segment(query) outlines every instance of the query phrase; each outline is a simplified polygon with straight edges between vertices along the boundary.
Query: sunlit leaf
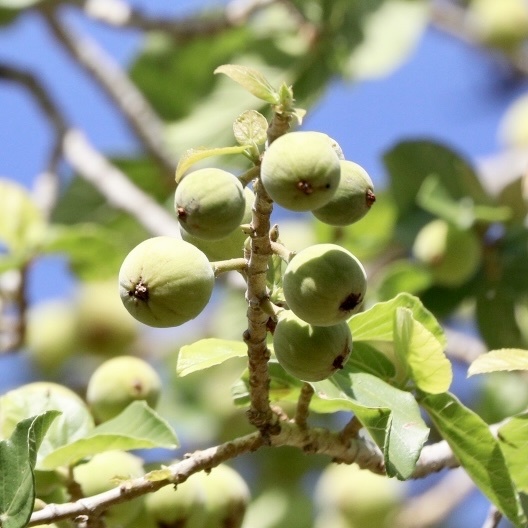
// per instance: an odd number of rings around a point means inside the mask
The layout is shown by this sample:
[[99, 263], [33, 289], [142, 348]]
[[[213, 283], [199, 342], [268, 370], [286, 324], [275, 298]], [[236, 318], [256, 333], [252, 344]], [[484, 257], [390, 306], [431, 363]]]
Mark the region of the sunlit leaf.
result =
[[468, 372], [468, 376], [501, 371], [524, 370], [528, 370], [528, 350], [511, 348], [513, 349], [505, 348], [491, 351], [476, 358], [469, 367]]
[[279, 101], [279, 95], [273, 87], [261, 72], [251, 67], [241, 65], [227, 64], [218, 67], [214, 70], [214, 74], [223, 73], [239, 84], [253, 95], [258, 98], [271, 104], [277, 104]]
[[192, 148], [188, 150], [181, 156], [177, 167], [175, 176], [176, 182], [179, 182], [188, 169], [197, 162], [210, 157], [243, 153], [248, 147], [248, 145], [239, 145], [239, 146], [211, 148], [204, 147]]
[[247, 146], [252, 144], [261, 145], [265, 143], [267, 138], [268, 121], [263, 115], [255, 110], [248, 110], [238, 116], [233, 125], [233, 129], [235, 138], [239, 144]]
[[324, 381], [312, 383], [318, 400], [313, 402], [313, 407], [321, 412], [334, 412], [338, 410], [348, 410], [353, 411], [369, 432], [384, 454], [388, 475], [404, 479], [408, 478], [412, 473], [422, 448], [430, 432], [421, 417], [418, 405], [411, 393], [393, 387], [376, 377], [366, 373], [341, 371]]
[[0, 516], [2, 528], [22, 528], [26, 527], [34, 507], [35, 494], [34, 469], [39, 448], [49, 428], [60, 413], [56, 411], [47, 411], [36, 416], [26, 418], [18, 423], [9, 439], [0, 441], [0, 466], [2, 470], [0, 474]]
[[47, 382], [34, 382], [5, 393], [0, 399], [0, 407], [2, 411], [0, 415], [0, 433], [3, 438], [7, 438], [15, 428], [17, 423], [30, 417], [38, 415], [51, 410], [60, 411], [60, 415], [52, 423], [39, 449], [36, 468], [40, 469], [41, 462], [48, 454], [63, 446], [83, 437], [90, 433], [94, 427], [93, 419], [84, 401], [71, 390], [58, 384]]
[[526, 461], [526, 454], [528, 451], [528, 412], [514, 417], [500, 427], [498, 434], [499, 441], [508, 465], [510, 472], [518, 490], [528, 494], [528, 471]]
[[182, 377], [197, 371], [209, 368], [213, 366], [218, 365], [232, 358], [247, 356], [247, 345], [241, 341], [237, 341], [211, 338], [207, 338], [198, 341], [190, 345], [183, 346], [180, 350], [178, 357], [176, 369], [178, 376]]
[[137, 401], [132, 403], [116, 417], [96, 427], [84, 437], [50, 452], [43, 460], [41, 464], [41, 469], [53, 469], [60, 466], [69, 466], [88, 456], [111, 450], [125, 450], [158, 448], [175, 449], [178, 445], [178, 440], [174, 432], [168, 423], [143, 401]]
[[393, 329], [393, 320], [395, 312], [399, 307], [408, 308], [412, 312], [414, 319], [424, 326], [439, 342], [444, 348], [446, 344], [446, 339], [442, 328], [436, 319], [423, 305], [419, 298], [406, 293], [401, 293], [389, 301], [377, 303], [369, 309], [355, 315], [350, 319], [349, 324], [353, 336], [355, 341], [386, 341], [391, 342], [394, 340]]
[[430, 416], [441, 435], [449, 444], [460, 463], [478, 487], [506, 517], [519, 527], [525, 526], [526, 520], [522, 513], [518, 496], [511, 478], [506, 461], [498, 441], [491, 432], [488, 425], [475, 413], [460, 403], [453, 395], [446, 393], [435, 395], [427, 395], [420, 399], [420, 402]]
[[436, 394], [447, 391], [452, 381], [452, 372], [451, 365], [444, 353], [444, 349], [438, 339], [421, 324], [413, 318], [412, 312], [407, 308], [399, 307], [396, 311], [394, 321], [394, 340], [396, 355], [399, 361], [402, 372], [407, 373], [419, 389], [425, 392]]

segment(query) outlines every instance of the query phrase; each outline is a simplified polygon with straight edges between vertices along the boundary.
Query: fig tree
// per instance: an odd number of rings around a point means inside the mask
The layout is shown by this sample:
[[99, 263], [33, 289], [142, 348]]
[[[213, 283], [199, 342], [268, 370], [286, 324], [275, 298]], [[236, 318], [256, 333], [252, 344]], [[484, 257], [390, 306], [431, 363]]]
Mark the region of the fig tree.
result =
[[[102, 493], [116, 487], [122, 481], [143, 476], [144, 472], [142, 459], [124, 451], [113, 450], [94, 455], [88, 462], [79, 464], [73, 468], [73, 478], [80, 485], [83, 495], [87, 497]], [[111, 506], [104, 514], [105, 525], [109, 528], [122, 528], [131, 524], [142, 508], [144, 499], [141, 497], [133, 500]]]
[[352, 350], [352, 336], [348, 325], [344, 322], [331, 326], [314, 326], [302, 320], [288, 309], [280, 314], [273, 336], [273, 346], [275, 355], [278, 361], [287, 373], [303, 381], [320, 381], [327, 378], [343, 367], [349, 357]]
[[324, 206], [332, 197], [336, 191], [339, 183], [341, 170], [339, 157], [334, 147], [335, 142], [325, 134], [318, 132], [306, 132], [298, 131], [285, 134], [274, 141], [264, 153], [261, 166], [261, 178], [264, 188], [272, 199], [278, 204], [287, 209], [295, 211], [309, 211]]
[[197, 170], [186, 175], [178, 184], [175, 195], [175, 209], [181, 226], [190, 234], [196, 237], [211, 240], [221, 239], [226, 237], [231, 233], [241, 224], [246, 205], [243, 187], [237, 177], [226, 171], [215, 168], [207, 168]]
[[129, 312], [139, 321], [152, 327], [165, 327], [178, 326], [198, 316], [208, 303], [212, 293], [214, 284], [214, 272], [205, 254], [188, 242], [167, 236], [161, 236], [145, 240], [133, 249], [124, 260], [119, 273], [119, 284], [121, 300]]
[[367, 283], [365, 271], [360, 261], [352, 254], [341, 246], [334, 244], [316, 244], [305, 249], [294, 256], [287, 266], [283, 278], [283, 285], [284, 295], [289, 309], [306, 322], [318, 326], [327, 326], [334, 325], [347, 319], [359, 310], [364, 299]]
[[480, 242], [476, 234], [468, 229], [462, 229], [454, 224], [438, 218], [430, 222], [421, 228], [415, 239], [412, 250], [416, 259], [426, 265], [430, 270], [434, 280], [439, 286], [456, 287], [462, 285], [474, 275], [480, 264], [482, 250]]
[[322, 207], [312, 211], [314, 216], [321, 221], [332, 226], [344, 226], [349, 225], [363, 218], [376, 200], [372, 180], [366, 171], [359, 164], [346, 160], [340, 161], [341, 169], [341, 178], [336, 192], [327, 204]]
[[[192, 244], [203, 252], [211, 262], [240, 257], [243, 255], [243, 251], [244, 243], [247, 237], [240, 227], [237, 228], [226, 237], [218, 240], [208, 240], [194, 236], [189, 233], [180, 225], [181, 236], [184, 240]], [[249, 187], [244, 187], [245, 205], [245, 209], [241, 224], [250, 224], [252, 217], [252, 209], [255, 197], [253, 192]]]
[[126, 408], [132, 402], [138, 400], [145, 400], [152, 408], [156, 406], [161, 390], [161, 380], [155, 369], [148, 363], [141, 358], [130, 356], [119, 356], [105, 361], [94, 371], [89, 380], [87, 388], [86, 399], [96, 420], [101, 423], [116, 416]]

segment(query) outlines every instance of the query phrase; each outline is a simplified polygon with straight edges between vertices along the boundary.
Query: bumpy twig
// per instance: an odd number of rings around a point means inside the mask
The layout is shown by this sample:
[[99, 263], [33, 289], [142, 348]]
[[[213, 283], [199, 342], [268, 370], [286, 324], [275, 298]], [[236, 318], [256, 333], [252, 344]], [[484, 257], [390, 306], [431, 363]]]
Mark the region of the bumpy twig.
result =
[[313, 387], [308, 383], [305, 382], [302, 387], [299, 398], [297, 404], [296, 412], [294, 420], [297, 425], [300, 429], [306, 429], [308, 426], [307, 421], [309, 414], [309, 406], [311, 402], [314, 391]]

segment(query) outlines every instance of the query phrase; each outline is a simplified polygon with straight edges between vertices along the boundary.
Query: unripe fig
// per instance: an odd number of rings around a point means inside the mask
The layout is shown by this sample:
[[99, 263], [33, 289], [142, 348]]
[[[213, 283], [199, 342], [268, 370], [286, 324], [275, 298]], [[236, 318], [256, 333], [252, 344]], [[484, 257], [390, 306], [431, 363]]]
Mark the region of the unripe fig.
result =
[[352, 336], [348, 325], [344, 322], [331, 326], [313, 326], [298, 317], [291, 311], [287, 310], [280, 314], [273, 336], [273, 346], [275, 355], [278, 361], [287, 373], [303, 381], [320, 381], [327, 378], [343, 367], [349, 357], [352, 350]]
[[91, 281], [83, 284], [80, 289], [76, 301], [78, 346], [87, 352], [106, 356], [123, 354], [135, 340], [138, 335], [138, 326], [136, 321], [130, 317], [115, 293], [115, 282], [111, 281]]
[[[95, 455], [87, 462], [74, 466], [73, 473], [74, 480], [80, 485], [83, 495], [87, 497], [102, 493], [118, 486], [120, 481], [143, 476], [144, 472], [142, 459], [127, 452], [114, 450], [101, 453]], [[144, 498], [140, 498], [111, 506], [104, 514], [105, 525], [109, 528], [121, 528], [131, 524], [142, 507]]]
[[160, 527], [167, 528], [240, 528], [250, 497], [248, 486], [243, 479], [235, 470], [224, 464], [220, 464], [208, 473], [201, 472], [192, 475], [184, 482], [176, 487], [169, 485], [146, 497], [145, 502], [146, 511], [155, 519]]
[[[74, 306], [69, 302], [62, 300], [55, 300], [41, 303], [31, 308], [28, 312], [26, 334], [26, 339], [28, 347], [28, 354], [32, 361], [43, 371], [47, 373], [56, 373], [63, 363], [75, 353], [77, 321]], [[113, 292], [115, 299], [115, 288]]]
[[[405, 492], [405, 484], [399, 481], [358, 468], [356, 465], [332, 464], [323, 471], [316, 485], [314, 497], [319, 516], [329, 516], [333, 514], [345, 517], [348, 521], [348, 526], [359, 527], [393, 527], [394, 515], [397, 506], [404, 496]], [[317, 522], [317, 527], [325, 525]]]
[[140, 322], [155, 327], [165, 327], [178, 326], [196, 317], [205, 308], [211, 296], [214, 284], [214, 273], [206, 256], [198, 249], [188, 242], [166, 236], [161, 236], [145, 240], [133, 249], [124, 260], [119, 273], [120, 296], [125, 307]]
[[86, 399], [97, 421], [102, 422], [117, 416], [121, 412], [131, 403], [137, 400], [145, 400], [152, 408], [156, 406], [162, 386], [160, 377], [154, 368], [141, 358], [130, 356], [120, 356], [106, 360], [94, 371], [89, 380], [87, 388]]
[[450, 287], [460, 286], [474, 275], [480, 264], [482, 249], [479, 239], [473, 231], [460, 228], [442, 219], [435, 219], [421, 228], [415, 239], [412, 250], [415, 258], [426, 265], [431, 271], [434, 281], [440, 285]]
[[289, 308], [299, 317], [310, 324], [318, 326], [327, 326], [334, 325], [347, 319], [359, 310], [364, 299], [367, 284], [365, 271], [359, 260], [347, 250], [337, 244], [316, 244], [303, 250], [293, 257], [286, 267], [283, 279], [283, 285], [284, 295]]
[[322, 207], [312, 211], [314, 216], [321, 221], [332, 226], [344, 226], [349, 225], [359, 220], [365, 216], [372, 206], [376, 199], [374, 192], [372, 180], [366, 171], [359, 164], [346, 160], [340, 161], [341, 169], [341, 178], [336, 192], [327, 204]]
[[186, 175], [178, 184], [175, 195], [175, 209], [181, 225], [187, 232], [196, 237], [211, 240], [221, 239], [227, 236], [241, 224], [246, 204], [243, 187], [237, 177], [226, 171], [215, 168], [206, 168], [197, 170]]
[[307, 211], [322, 207], [330, 200], [336, 191], [339, 183], [341, 170], [339, 158], [333, 146], [333, 141], [325, 134], [317, 132], [303, 132], [299, 131], [285, 134], [274, 141], [265, 152], [262, 160], [261, 171], [261, 179], [265, 189], [271, 198], [278, 204], [287, 209], [295, 211]]
[[[203, 252], [211, 262], [215, 261], [226, 260], [243, 256], [244, 243], [248, 235], [244, 233], [240, 227], [237, 228], [226, 237], [218, 240], [208, 240], [194, 236], [189, 233], [180, 225], [180, 229], [183, 240], [192, 244]], [[249, 187], [244, 187], [245, 206], [245, 210], [240, 224], [250, 224], [252, 217], [252, 209], [255, 197], [253, 192]]]

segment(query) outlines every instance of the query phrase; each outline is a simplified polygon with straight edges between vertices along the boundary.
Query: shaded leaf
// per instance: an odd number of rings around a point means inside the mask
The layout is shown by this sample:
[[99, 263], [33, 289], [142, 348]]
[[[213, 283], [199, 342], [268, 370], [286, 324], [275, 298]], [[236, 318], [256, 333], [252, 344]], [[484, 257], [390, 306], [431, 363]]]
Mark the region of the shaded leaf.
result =
[[435, 395], [425, 395], [420, 401], [442, 436], [449, 444], [460, 463], [478, 487], [506, 517], [519, 527], [525, 526], [526, 520], [522, 513], [518, 495], [513, 484], [505, 459], [498, 441], [491, 432], [487, 424], [475, 413], [460, 403], [458, 399], [448, 393]]
[[213, 366], [218, 365], [232, 358], [247, 356], [247, 345], [241, 341], [237, 341], [211, 338], [207, 338], [198, 341], [190, 345], [183, 346], [180, 350], [177, 361], [176, 369], [178, 376], [182, 377], [197, 371], [209, 368]]
[[218, 67], [214, 70], [214, 74], [223, 73], [239, 84], [253, 95], [258, 98], [271, 104], [279, 104], [279, 94], [264, 76], [261, 72], [251, 67], [241, 65], [227, 64]]
[[61, 413], [54, 411], [48, 411], [41, 414], [24, 419], [17, 424], [9, 440], [1, 440], [0, 445], [0, 466], [2, 470], [0, 474], [0, 516], [2, 528], [24, 528], [28, 522], [33, 510], [35, 495], [34, 469], [38, 450], [46, 433], [53, 422]]
[[528, 350], [520, 349], [513, 349], [505, 348], [491, 351], [476, 358], [469, 367], [468, 372], [468, 376], [479, 374], [501, 371], [524, 370], [528, 370]]
[[158, 448], [175, 449], [178, 445], [178, 440], [173, 430], [167, 422], [160, 416], [144, 401], [135, 401], [114, 418], [103, 423], [95, 428], [84, 437], [50, 452], [42, 461], [41, 468], [46, 469], [54, 469], [60, 466], [67, 466], [72, 465], [84, 458], [99, 453], [112, 450], [125, 450]]
[[379, 284], [377, 285], [376, 292], [377, 298], [382, 301], [391, 299], [398, 294], [404, 292], [411, 294], [418, 294], [429, 287], [433, 281], [431, 271], [425, 266], [413, 261], [402, 259], [390, 263], [383, 269]]

